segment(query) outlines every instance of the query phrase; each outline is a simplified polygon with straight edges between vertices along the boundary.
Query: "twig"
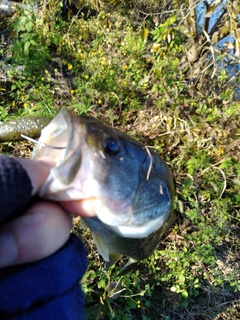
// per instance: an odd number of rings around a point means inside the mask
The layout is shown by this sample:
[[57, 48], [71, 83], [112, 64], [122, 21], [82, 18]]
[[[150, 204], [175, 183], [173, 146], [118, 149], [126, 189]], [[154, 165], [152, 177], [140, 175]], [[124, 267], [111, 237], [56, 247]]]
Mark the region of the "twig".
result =
[[218, 199], [222, 199], [221, 198], [226, 189], [227, 184], [226, 179], [226, 178], [225, 174], [223, 170], [217, 167], [213, 167], [213, 168], [218, 170], [222, 173], [224, 180], [224, 185], [222, 189], [221, 193]]
[[226, 177], [224, 171], [220, 168], [216, 167], [218, 166], [215, 166], [223, 162], [226, 158], [223, 159], [218, 162], [218, 163], [211, 165], [207, 168], [205, 169], [199, 174], [200, 176], [204, 174], [205, 172], [211, 168], [215, 169], [220, 171], [222, 175], [224, 180], [224, 184], [222, 190], [218, 199], [221, 199], [224, 192], [225, 192], [227, 185]]
[[211, 281], [207, 270], [203, 262], [201, 262], [201, 264], [203, 268], [207, 278], [208, 282], [212, 285], [212, 281]]
[[146, 179], [147, 180], [149, 180], [150, 175], [152, 167], [152, 156], [147, 146], [145, 146], [145, 148], [150, 158], [150, 163], [147, 174]]
[[200, 177], [202, 175], [208, 170], [212, 167], [215, 167], [220, 164], [226, 160], [226, 158], [221, 159], [219, 162], [218, 162], [214, 164], [211, 165], [202, 171], [199, 175]]
[[207, 32], [205, 32], [207, 31], [203, 29], [202, 31], [210, 45], [210, 52], [211, 50], [213, 60], [214, 68], [211, 78], [213, 78], [216, 72], [216, 62], [214, 49], [211, 42], [210, 38]]
[[66, 147], [62, 147], [49, 145], [42, 142], [34, 139], [23, 134], [21, 134], [21, 137], [27, 140], [39, 145], [43, 147], [52, 148], [50, 149], [55, 149], [59, 150], [66, 149]]

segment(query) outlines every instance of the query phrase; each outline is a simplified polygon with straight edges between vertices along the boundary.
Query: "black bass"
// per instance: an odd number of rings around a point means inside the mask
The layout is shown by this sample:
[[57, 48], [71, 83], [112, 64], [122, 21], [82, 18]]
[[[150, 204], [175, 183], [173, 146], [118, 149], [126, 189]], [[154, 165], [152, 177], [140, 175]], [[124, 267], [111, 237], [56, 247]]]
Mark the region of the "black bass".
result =
[[62, 110], [43, 131], [39, 140], [43, 144], [54, 146], [60, 149], [53, 149], [38, 145], [34, 149], [32, 158], [37, 159], [44, 156], [50, 157], [55, 161], [56, 165], [51, 171], [49, 176], [39, 192], [40, 197], [56, 201], [63, 201], [89, 199], [94, 200], [94, 208], [97, 218], [83, 218], [84, 224], [90, 228], [98, 250], [106, 262], [106, 267], [111, 266], [124, 255], [130, 257], [130, 261], [120, 274], [128, 272], [134, 264], [152, 254], [164, 232], [176, 220], [173, 211], [174, 181], [167, 165], [162, 158], [125, 134], [120, 132], [92, 117], [71, 115], [66, 109]]

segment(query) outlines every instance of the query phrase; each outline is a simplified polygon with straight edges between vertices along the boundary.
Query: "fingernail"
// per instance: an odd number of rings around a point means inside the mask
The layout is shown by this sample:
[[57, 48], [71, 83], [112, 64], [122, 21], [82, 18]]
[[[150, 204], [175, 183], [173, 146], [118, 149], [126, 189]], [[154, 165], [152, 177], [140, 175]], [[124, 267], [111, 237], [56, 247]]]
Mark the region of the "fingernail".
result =
[[9, 265], [13, 264], [17, 257], [17, 249], [16, 244], [13, 237], [11, 233], [5, 231], [0, 233], [0, 267], [5, 267]]

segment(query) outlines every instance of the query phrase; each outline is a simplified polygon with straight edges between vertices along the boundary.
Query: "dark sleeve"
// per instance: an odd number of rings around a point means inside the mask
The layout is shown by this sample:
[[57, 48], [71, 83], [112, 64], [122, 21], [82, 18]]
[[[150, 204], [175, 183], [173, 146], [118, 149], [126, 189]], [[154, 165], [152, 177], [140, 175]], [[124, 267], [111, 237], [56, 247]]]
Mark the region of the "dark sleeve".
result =
[[83, 245], [79, 238], [72, 234], [66, 244], [59, 250], [55, 254], [36, 263], [32, 263], [0, 269], [0, 319], [9, 320], [50, 320], [54, 319], [59, 320], [85, 320], [84, 305], [84, 297], [79, 282], [87, 268], [87, 261]]
[[[9, 320], [50, 320], [54, 319], [63, 320], [69, 319], [74, 320], [81, 320], [85, 319], [84, 310], [84, 297], [79, 283], [87, 267], [87, 260], [84, 248], [80, 239], [76, 236], [72, 234], [64, 246], [54, 254], [37, 262], [0, 269], [0, 319]], [[30, 203], [32, 188], [30, 179], [27, 173], [19, 163], [12, 158], [5, 156], [0, 156], [0, 225], [11, 219], [24, 212], [24, 207]]]
[[30, 201], [31, 197], [32, 187], [30, 179], [27, 173], [20, 163], [13, 158], [2, 155], [0, 157], [0, 222], [8, 219], [13, 218], [18, 209], [23, 207]]

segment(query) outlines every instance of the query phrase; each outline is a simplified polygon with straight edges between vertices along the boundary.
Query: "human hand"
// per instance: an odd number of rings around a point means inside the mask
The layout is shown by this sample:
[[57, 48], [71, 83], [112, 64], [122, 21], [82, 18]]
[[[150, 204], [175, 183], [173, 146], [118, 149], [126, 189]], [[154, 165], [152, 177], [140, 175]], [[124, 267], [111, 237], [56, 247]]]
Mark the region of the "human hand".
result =
[[[56, 251], [68, 240], [72, 223], [70, 212], [76, 214], [84, 216], [91, 216], [95, 215], [92, 206], [92, 202], [87, 200], [79, 201], [63, 202], [59, 203], [42, 200], [34, 204], [26, 210], [25, 214], [11, 221], [0, 227], [0, 267], [2, 267], [36, 261], [48, 256]], [[31, 160], [15, 158], [22, 166], [28, 174], [32, 185], [32, 196], [36, 194], [40, 187], [46, 179], [53, 164], [47, 159]]]

